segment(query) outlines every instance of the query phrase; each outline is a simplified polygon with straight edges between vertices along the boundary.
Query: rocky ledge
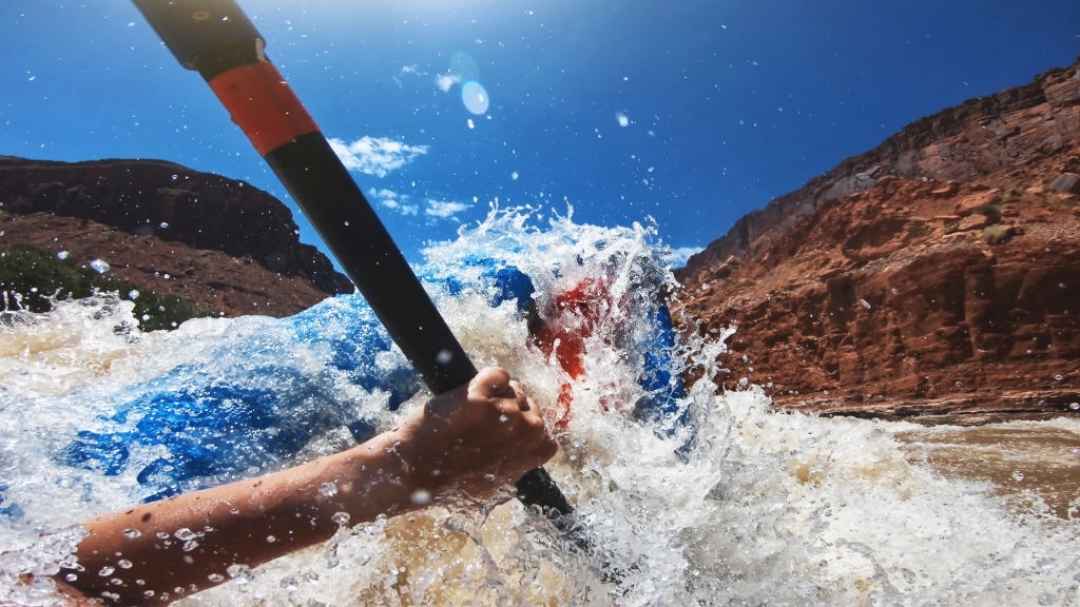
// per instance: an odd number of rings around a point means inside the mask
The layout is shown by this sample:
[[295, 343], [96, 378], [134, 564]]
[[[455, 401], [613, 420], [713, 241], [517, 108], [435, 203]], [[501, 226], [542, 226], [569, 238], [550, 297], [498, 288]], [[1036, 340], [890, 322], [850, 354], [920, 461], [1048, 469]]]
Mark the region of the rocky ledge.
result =
[[[180, 297], [201, 313], [226, 315], [257, 314], [280, 316], [297, 312], [333, 294], [353, 291], [351, 283], [314, 247], [300, 243], [290, 210], [276, 198], [241, 181], [196, 171], [168, 162], [148, 160], [110, 160], [70, 163], [0, 157], [0, 252], [29, 250], [60, 258], [68, 265], [84, 269], [97, 259], [108, 263], [108, 274], [116, 284], [132, 285], [144, 293]], [[17, 281], [34, 282], [34, 268], [20, 272]]]
[[1030, 84], [968, 102], [912, 124], [870, 152], [844, 161], [831, 171], [741, 219], [728, 234], [691, 258], [677, 276], [684, 287], [676, 312], [683, 330], [718, 334], [724, 327], [737, 326], [719, 381], [729, 389], [751, 382], [765, 387], [778, 407], [824, 413], [965, 424], [1010, 419], [1037, 419], [1078, 413], [1080, 399], [1080, 61], [1069, 68], [1046, 72]]

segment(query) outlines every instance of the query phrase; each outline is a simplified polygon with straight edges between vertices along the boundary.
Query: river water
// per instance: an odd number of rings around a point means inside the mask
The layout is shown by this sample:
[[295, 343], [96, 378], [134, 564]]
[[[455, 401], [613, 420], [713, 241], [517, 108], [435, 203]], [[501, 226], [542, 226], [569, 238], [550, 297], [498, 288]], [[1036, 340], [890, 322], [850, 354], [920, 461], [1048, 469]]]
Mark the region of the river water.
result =
[[[576, 505], [579, 520], [602, 553], [584, 556], [568, 548], [543, 520], [512, 501], [476, 507], [442, 508], [343, 529], [329, 543], [237, 576], [225, 585], [185, 599], [188, 605], [950, 605], [1080, 605], [1080, 422], [1074, 419], [1011, 423], [977, 428], [925, 427], [907, 423], [809, 416], [775, 411], [765, 393], [753, 386], [719, 395], [709, 381], [698, 382], [679, 403], [682, 422], [661, 428], [637, 419], [619, 404], [640, 398], [634, 314], [614, 311], [607, 322], [619, 325], [620, 340], [600, 329], [589, 340], [585, 376], [574, 382], [573, 419], [559, 436], [562, 451], [547, 467]], [[9, 315], [0, 332], [0, 472], [6, 514], [0, 514], [0, 594], [15, 604], [55, 604], [46, 578], [79, 540], [78, 521], [147, 498], [134, 464], [112, 476], [67, 466], [56, 455], [81, 430], [102, 431], [124, 423], [109, 418], [124, 399], [180, 369], [199, 369], [199, 381], [234, 380], [272, 364], [312, 379], [325, 397], [300, 399], [295, 407], [321, 420], [342, 407], [357, 410], [380, 429], [394, 424], [383, 393], [358, 386], [332, 371], [326, 345], [288, 336], [279, 320], [254, 317], [191, 320], [172, 332], [143, 333], [132, 328], [131, 303], [103, 297], [83, 302], [62, 302], [48, 315]], [[663, 268], [664, 249], [649, 226], [610, 228], [575, 224], [568, 216], [539, 221], [518, 211], [494, 211], [486, 221], [427, 251], [427, 268], [466, 274], [460, 260], [494, 253], [535, 277], [541, 299], [585, 276], [607, 273], [614, 291], [653, 301], [673, 280]], [[553, 407], [565, 376], [528, 342], [526, 324], [512, 304], [489, 307], [480, 292], [444, 293], [433, 287], [437, 303], [478, 364], [501, 364], [524, 381], [540, 404]], [[348, 446], [350, 436], [330, 423], [302, 451], [275, 464], [284, 465]], [[723, 340], [682, 344], [678, 365], [714, 371]], [[154, 446], [133, 450], [132, 463], [163, 455]], [[422, 393], [404, 405], [405, 410], [424, 401]], [[252, 353], [252, 342], [271, 344]], [[641, 268], [654, 273], [642, 283]]]

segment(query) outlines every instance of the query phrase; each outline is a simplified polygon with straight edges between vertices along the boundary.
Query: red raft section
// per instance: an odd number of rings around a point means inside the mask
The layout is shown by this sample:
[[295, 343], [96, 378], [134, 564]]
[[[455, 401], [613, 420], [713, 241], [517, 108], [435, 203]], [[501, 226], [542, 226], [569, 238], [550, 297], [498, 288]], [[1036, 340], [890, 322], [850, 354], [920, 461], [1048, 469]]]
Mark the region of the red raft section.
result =
[[[602, 281], [586, 278], [572, 288], [557, 295], [553, 301], [553, 308], [550, 320], [539, 324], [532, 329], [533, 342], [548, 357], [554, 356], [561, 368], [574, 381], [584, 376], [585, 339], [593, 335], [604, 313], [610, 308], [610, 295]], [[573, 389], [571, 383], [562, 383], [558, 400], [561, 413], [556, 423], [556, 428], [565, 428], [572, 418]]]

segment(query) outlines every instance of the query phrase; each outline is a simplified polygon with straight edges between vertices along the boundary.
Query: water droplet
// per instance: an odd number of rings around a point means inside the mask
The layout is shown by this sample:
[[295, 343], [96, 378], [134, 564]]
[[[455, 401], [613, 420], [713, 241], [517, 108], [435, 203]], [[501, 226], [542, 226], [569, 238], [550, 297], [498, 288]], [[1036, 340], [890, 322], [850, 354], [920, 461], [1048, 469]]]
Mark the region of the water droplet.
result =
[[630, 125], [630, 120], [627, 114], [623, 112], [616, 113], [616, 118], [617, 122], [620, 127], [625, 128]]
[[167, 229], [170, 227], [170, 224], [167, 222], [161, 222], [159, 226], [162, 230]]
[[471, 130], [475, 128], [475, 124], [472, 118], [468, 118], [466, 122], [467, 122], [467, 128]]
[[142, 534], [139, 530], [131, 528], [123, 529], [123, 535], [128, 539], [135, 539], [140, 538]]
[[137, 299], [139, 297], [140, 293], [137, 289], [132, 289], [128, 294], [129, 298], [133, 300]]
[[154, 597], [156, 593], [155, 592], [154, 590], [147, 590], [143, 592], [143, 595], [148, 598], [150, 598]]
[[336, 496], [339, 492], [337, 485], [333, 481], [324, 483], [320, 486], [319, 490], [320, 494], [326, 497], [332, 497]]
[[185, 554], [182, 560], [187, 564], [192, 564], [195, 562], [194, 558], [190, 555]]
[[1064, 380], [1064, 376], [1061, 374], [1057, 374], [1054, 376], [1054, 380], [1058, 382], [1060, 382]]
[[277, 539], [274, 535], [268, 535], [266, 538], [266, 542], [269, 543], [274, 543], [278, 540]]
[[511, 178], [513, 181], [517, 181], [520, 177], [520, 175], [518, 171], [513, 171], [511, 174]]
[[111, 575], [115, 572], [115, 568], [109, 566], [105, 566], [97, 573], [101, 577], [107, 577]]
[[223, 575], [216, 573], [210, 573], [207, 577], [210, 582], [215, 583], [220, 583], [226, 580]]
[[430, 492], [424, 489], [418, 489], [412, 493], [411, 498], [412, 503], [419, 506], [425, 506], [431, 503], [432, 497]]
[[199, 542], [195, 540], [189, 540], [184, 543], [182, 548], [184, 552], [190, 552], [194, 550], [199, 547]]
[[436, 362], [441, 365], [446, 365], [450, 363], [453, 357], [452, 353], [448, 350], [443, 349], [439, 351], [436, 357]]
[[106, 261], [99, 259], [94, 259], [89, 263], [89, 267], [94, 271], [100, 274], [103, 274], [109, 271], [111, 267]]
[[1070, 409], [1074, 411], [1080, 411], [1080, 402], [1074, 402], [1069, 405]]
[[229, 577], [235, 579], [240, 584], [245, 584], [251, 580], [252, 576], [251, 569], [249, 566], [241, 564], [233, 564], [226, 568], [226, 572]]
[[65, 575], [65, 580], [69, 582], [75, 582], [78, 578], [77, 574], [71, 573], [69, 573]]
[[336, 512], [331, 516], [332, 521], [339, 526], [346, 526], [350, 522], [351, 518], [350, 514], [346, 512]]
[[179, 179], [179, 175], [177, 174], [172, 174], [171, 176], [171, 180], [173, 181], [177, 181]]
[[120, 559], [117, 564], [120, 568], [125, 569], [130, 569], [133, 567], [133, 563], [129, 560], [125, 559]]
[[67, 260], [70, 255], [69, 251], [64, 250], [57, 253], [56, 257], [60, 260]]
[[159, 531], [155, 534], [158, 539], [165, 540], [169, 539], [170, 535], [166, 532], [162, 531]]
[[136, 585], [141, 586], [145, 586], [147, 582], [143, 579], [139, 578], [135, 580]]
[[501, 414], [497, 420], [501, 423], [505, 423], [510, 420], [509, 419], [505, 414]]

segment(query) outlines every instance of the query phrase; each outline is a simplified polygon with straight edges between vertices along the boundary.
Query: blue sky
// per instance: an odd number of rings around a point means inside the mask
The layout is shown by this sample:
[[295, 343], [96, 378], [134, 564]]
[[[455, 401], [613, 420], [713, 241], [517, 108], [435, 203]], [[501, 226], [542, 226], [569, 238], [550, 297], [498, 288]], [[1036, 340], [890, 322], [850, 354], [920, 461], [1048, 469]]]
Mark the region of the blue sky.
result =
[[[1030, 80], [1037, 72], [1070, 63], [1080, 52], [1080, 4], [1072, 0], [1033, 2], [974, 0], [893, 2], [768, 0], [742, 1], [445, 0], [240, 0], [268, 40], [268, 51], [329, 137], [338, 138], [359, 182], [411, 259], [425, 240], [451, 238], [460, 223], [478, 220], [496, 196], [505, 203], [540, 203], [562, 209], [569, 199], [581, 221], [615, 225], [654, 216], [665, 239], [674, 246], [701, 246], [723, 234], [738, 217], [828, 169], [844, 158], [872, 147], [906, 123], [950, 105]], [[52, 159], [160, 158], [242, 179], [293, 203], [196, 74], [181, 69], [127, 0], [4, 0], [0, 5], [0, 154]], [[484, 86], [491, 106], [479, 116], [465, 108], [460, 75]], [[304, 241], [318, 238], [299, 216]]]

